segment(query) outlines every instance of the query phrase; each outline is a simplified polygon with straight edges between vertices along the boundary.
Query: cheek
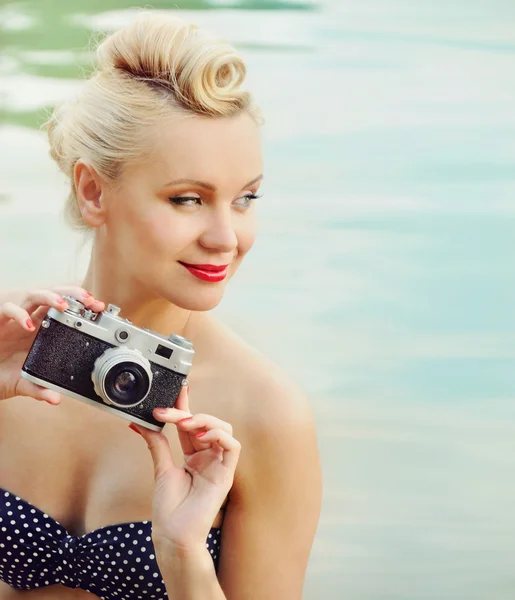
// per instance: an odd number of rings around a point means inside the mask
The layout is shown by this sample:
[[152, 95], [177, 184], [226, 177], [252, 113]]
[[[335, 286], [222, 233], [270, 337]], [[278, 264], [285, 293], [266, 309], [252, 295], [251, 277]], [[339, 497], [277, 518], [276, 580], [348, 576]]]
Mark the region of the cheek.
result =
[[257, 231], [257, 226], [256, 222], [253, 217], [247, 224], [238, 231], [237, 238], [238, 236], [238, 251], [239, 257], [243, 257], [252, 247], [254, 243], [256, 237]]
[[170, 252], [181, 247], [186, 244], [191, 233], [187, 223], [184, 223], [181, 219], [173, 217], [168, 210], [146, 210], [134, 225], [134, 238], [140, 247], [136, 251], [142, 251], [147, 250], [154, 255], [154, 259], [161, 257], [165, 258]]

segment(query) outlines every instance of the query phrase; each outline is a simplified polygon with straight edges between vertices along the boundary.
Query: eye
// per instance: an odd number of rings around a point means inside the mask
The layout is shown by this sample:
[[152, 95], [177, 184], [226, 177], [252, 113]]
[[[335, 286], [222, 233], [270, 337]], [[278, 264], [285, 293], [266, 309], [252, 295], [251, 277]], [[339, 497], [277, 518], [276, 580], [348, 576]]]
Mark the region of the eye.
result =
[[183, 196], [181, 197], [177, 197], [169, 198], [170, 201], [174, 204], [181, 206], [194, 206], [201, 203], [201, 199], [199, 197], [187, 196]]
[[249, 193], [236, 200], [233, 204], [238, 207], [247, 208], [251, 205], [253, 201], [263, 196], [259, 194], [259, 196], [255, 194]]

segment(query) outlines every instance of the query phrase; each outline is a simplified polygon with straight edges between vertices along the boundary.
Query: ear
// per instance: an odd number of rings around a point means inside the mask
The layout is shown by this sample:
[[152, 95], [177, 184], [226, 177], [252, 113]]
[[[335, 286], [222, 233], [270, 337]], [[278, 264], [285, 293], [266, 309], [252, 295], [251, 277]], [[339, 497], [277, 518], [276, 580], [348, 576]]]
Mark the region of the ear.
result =
[[99, 227], [105, 222], [105, 210], [103, 193], [105, 185], [102, 179], [97, 173], [93, 167], [85, 162], [80, 158], [75, 165], [74, 170], [74, 180], [78, 205], [80, 211], [85, 222], [91, 227]]

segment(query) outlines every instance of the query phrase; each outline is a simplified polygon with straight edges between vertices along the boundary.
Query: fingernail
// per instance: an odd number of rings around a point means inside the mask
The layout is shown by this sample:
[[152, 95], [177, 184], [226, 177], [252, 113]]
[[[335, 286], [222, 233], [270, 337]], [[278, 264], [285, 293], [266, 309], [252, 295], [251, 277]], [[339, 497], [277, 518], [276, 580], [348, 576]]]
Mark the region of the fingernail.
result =
[[56, 298], [56, 303], [61, 304], [63, 304], [67, 302], [64, 298], [58, 298], [57, 300]]
[[140, 432], [132, 422], [129, 426], [130, 430], [131, 429], [140, 435], [143, 435]]
[[199, 433], [194, 437], [199, 438], [205, 436], [207, 433], [207, 431]]
[[180, 420], [178, 423], [183, 423], [187, 421], [191, 421], [193, 419], [192, 415], [191, 417], [188, 417]]
[[26, 320], [26, 324], [29, 329], [34, 329], [35, 327], [35, 326], [32, 320], [30, 318]]
[[87, 297], [91, 297], [94, 295], [90, 293], [91, 292], [85, 291], [84, 292], [84, 296]]
[[167, 408], [156, 408], [154, 409], [155, 413], [162, 415], [167, 414], [168, 410]]

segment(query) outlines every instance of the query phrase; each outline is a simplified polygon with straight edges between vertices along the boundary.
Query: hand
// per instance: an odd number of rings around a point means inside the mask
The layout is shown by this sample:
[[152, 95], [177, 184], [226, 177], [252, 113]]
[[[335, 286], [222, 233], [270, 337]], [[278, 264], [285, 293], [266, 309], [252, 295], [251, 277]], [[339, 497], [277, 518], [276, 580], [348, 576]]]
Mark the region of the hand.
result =
[[200, 549], [204, 552], [207, 537], [218, 512], [232, 485], [241, 447], [239, 442], [232, 435], [231, 425], [210, 415], [201, 414], [191, 415], [188, 408], [188, 386], [183, 386], [174, 408], [154, 409], [154, 418], [165, 423], [176, 424], [184, 457], [184, 464], [179, 466], [173, 461], [170, 445], [165, 435], [134, 424], [129, 426], [143, 436], [149, 447], [154, 465], [155, 486], [152, 512], [153, 538], [155, 543], [187, 551]]
[[63, 311], [68, 308], [68, 303], [60, 296], [65, 295], [73, 296], [79, 300], [87, 307], [97, 312], [104, 310], [104, 303], [97, 300], [82, 288], [73, 286], [62, 286], [51, 291], [45, 290], [40, 290], [27, 293], [19, 305], [12, 302], [6, 302], [0, 306], [0, 401], [15, 396], [30, 396], [36, 399], [55, 405], [60, 404], [60, 394], [37, 385], [21, 377], [21, 369], [39, 328], [50, 307]]

